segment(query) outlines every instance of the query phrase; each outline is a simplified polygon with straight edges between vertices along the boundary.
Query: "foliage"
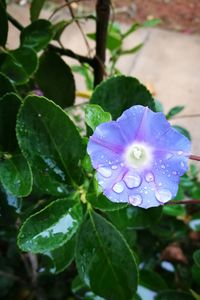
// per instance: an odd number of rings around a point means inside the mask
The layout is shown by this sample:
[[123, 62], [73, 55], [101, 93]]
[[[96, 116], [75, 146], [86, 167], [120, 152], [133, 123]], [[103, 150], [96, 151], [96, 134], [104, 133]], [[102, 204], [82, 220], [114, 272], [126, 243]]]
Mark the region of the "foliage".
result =
[[[86, 152], [88, 138], [97, 125], [117, 118], [126, 109], [138, 103], [155, 110], [158, 106], [150, 93], [137, 79], [120, 75], [106, 80], [94, 89], [90, 103], [85, 106], [85, 115], [79, 123], [72, 113], [76, 111], [75, 98], [75, 84], [73, 71], [80, 71], [86, 78], [89, 90], [92, 88], [90, 71], [83, 71], [89, 66], [84, 64], [72, 69], [50, 45], [53, 39], [59, 39], [64, 29], [69, 23], [64, 20], [60, 26], [39, 18], [40, 12], [45, 1], [33, 0], [31, 7], [31, 23], [21, 31], [19, 48], [12, 50], [7, 49], [8, 21], [9, 17], [4, 1], [0, 1], [0, 173], [0, 299], [73, 299], [110, 300], [155, 299], [159, 300], [176, 299], [199, 299], [200, 263], [199, 244], [200, 218], [198, 206], [174, 205], [145, 210], [125, 204], [116, 204], [111, 202], [103, 195], [97, 184], [89, 157]], [[123, 50], [123, 40], [141, 26], [155, 26], [158, 20], [133, 25], [125, 32], [113, 23], [109, 25], [107, 45], [110, 54], [109, 75], [117, 74], [116, 63], [120, 56], [134, 53], [140, 49], [142, 45]], [[191, 165], [189, 172], [182, 177], [176, 201], [200, 198], [200, 186], [197, 169]], [[183, 109], [179, 107], [171, 110], [166, 117], [171, 118]], [[94, 38], [94, 34], [90, 34], [89, 38]]]

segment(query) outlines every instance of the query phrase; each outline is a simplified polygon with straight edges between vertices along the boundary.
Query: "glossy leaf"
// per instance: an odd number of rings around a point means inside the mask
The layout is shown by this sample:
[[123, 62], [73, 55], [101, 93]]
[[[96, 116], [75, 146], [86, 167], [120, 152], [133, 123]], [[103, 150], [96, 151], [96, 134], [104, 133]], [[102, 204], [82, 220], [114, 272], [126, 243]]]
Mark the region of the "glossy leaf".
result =
[[123, 112], [125, 110], [134, 105], [139, 104], [146, 106], [148, 106], [152, 109], [154, 109], [154, 101], [151, 95], [148, 91], [145, 86], [144, 86], [136, 79], [132, 77], [120, 76], [116, 76], [118, 77], [113, 77], [105, 81], [98, 86], [97, 87], [94, 92], [91, 99], [91, 103], [100, 105], [104, 110], [110, 112], [114, 119], [118, 118]]
[[74, 177], [78, 180], [81, 174], [78, 164], [83, 155], [83, 150], [81, 138], [77, 130], [72, 122], [63, 110], [51, 101], [43, 97], [33, 96], [28, 96], [24, 101], [18, 116], [17, 127], [17, 135], [19, 144], [25, 156], [30, 163], [33, 171], [35, 183], [38, 188], [44, 192], [49, 194], [60, 195], [67, 193], [70, 185], [74, 185]]
[[20, 64], [23, 68], [26, 73], [29, 77], [34, 74], [38, 66], [38, 60], [36, 52], [32, 49], [28, 47], [23, 46], [15, 50], [11, 51], [12, 56], [14, 57], [18, 64]]
[[52, 28], [53, 32], [53, 39], [59, 41], [62, 34], [66, 27], [70, 25], [73, 22], [70, 20], [63, 20], [61, 21], [57, 22], [59, 23], [54, 24]]
[[21, 101], [17, 95], [13, 93], [9, 93], [5, 95], [0, 99], [0, 141], [1, 149], [5, 152], [11, 152], [15, 151], [18, 147], [15, 130], [17, 114], [21, 104]]
[[66, 107], [70, 106], [74, 103], [75, 97], [75, 82], [71, 71], [69, 67], [61, 58], [61, 57], [52, 51], [46, 51], [42, 56], [40, 60], [40, 65], [36, 77], [37, 82], [44, 95], [48, 97], [58, 104], [62, 107]]
[[32, 48], [37, 51], [39, 51], [43, 49], [48, 45], [51, 40], [53, 36], [53, 33], [51, 28], [51, 24], [50, 22], [46, 20], [41, 19], [34, 22], [22, 30], [20, 38], [21, 44], [22, 46], [26, 46]]
[[95, 294], [104, 297], [108, 300], [131, 300], [137, 287], [137, 269], [134, 257], [127, 243], [118, 231], [107, 221], [102, 217], [95, 213], [91, 213], [89, 220], [85, 220], [81, 226], [78, 236], [76, 251], [76, 261], [79, 273], [84, 282], [88, 285]]
[[140, 271], [140, 277], [139, 275], [140, 281], [139, 279], [139, 284], [153, 291], [159, 291], [167, 289], [167, 287], [166, 283], [162, 277], [157, 273], [152, 271], [143, 269], [143, 270]]
[[22, 196], [26, 196], [30, 194], [32, 186], [32, 175], [30, 167], [23, 155], [19, 154], [15, 154], [10, 157], [6, 159], [0, 161], [0, 178], [1, 182], [5, 189], [6, 189], [12, 194], [15, 196], [21, 197]]
[[196, 250], [193, 255], [193, 258], [197, 266], [200, 268], [200, 250]]
[[85, 120], [87, 125], [94, 131], [97, 126], [102, 123], [111, 121], [112, 119], [110, 113], [106, 112], [98, 105], [93, 104], [89, 104], [85, 106]]
[[3, 46], [4, 47], [6, 43], [7, 39], [8, 31], [8, 20], [6, 10], [2, 2], [0, 0], [0, 46]]
[[15, 92], [15, 89], [12, 83], [7, 76], [6, 76], [2, 73], [0, 71], [0, 97], [1, 97], [5, 94], [11, 92]]
[[119, 229], [123, 229], [127, 227], [129, 228], [133, 228], [138, 229], [145, 228], [155, 224], [157, 222], [158, 222], [161, 216], [162, 212], [162, 207], [155, 208], [151, 208], [147, 210], [129, 205], [128, 207], [119, 210], [113, 211], [111, 211], [107, 213], [108, 217]]
[[186, 215], [186, 211], [185, 207], [178, 204], [176, 205], [167, 205], [163, 207], [163, 213], [166, 215], [177, 217], [180, 216], [184, 216]]
[[49, 251], [53, 250], [62, 246], [68, 241], [69, 241], [76, 232], [82, 219], [82, 208], [80, 204], [75, 204], [69, 208], [69, 199], [60, 199], [53, 202], [40, 211], [29, 217], [23, 224], [20, 230], [18, 237], [18, 244], [20, 248], [24, 251], [29, 251], [35, 253], [45, 253]]
[[169, 111], [166, 116], [167, 120], [168, 119], [174, 118], [172, 117], [179, 113], [184, 109], [184, 106], [176, 106], [171, 109]]
[[98, 197], [95, 193], [91, 193], [87, 195], [87, 199], [91, 204], [93, 207], [99, 209], [103, 211], [112, 211], [121, 209], [127, 207], [128, 204], [124, 203], [114, 203], [109, 200], [102, 194], [101, 193]]
[[191, 295], [184, 292], [182, 292], [171, 290], [167, 290], [169, 291], [163, 291], [158, 294], [155, 298], [155, 300], [173, 300], [171, 299], [176, 300], [192, 300], [194, 299]]
[[45, 272], [46, 271], [48, 267], [50, 273], [55, 274], [57, 274], [63, 271], [70, 265], [74, 258], [75, 252], [75, 244], [76, 240], [74, 235], [73, 237], [62, 246], [58, 248], [47, 252], [43, 254], [48, 257], [49, 257], [51, 261], [50, 266], [45, 268]]
[[43, 6], [45, 2], [45, 0], [34, 0], [31, 2], [30, 13], [30, 17], [32, 22], [33, 22], [37, 20], [39, 16]]

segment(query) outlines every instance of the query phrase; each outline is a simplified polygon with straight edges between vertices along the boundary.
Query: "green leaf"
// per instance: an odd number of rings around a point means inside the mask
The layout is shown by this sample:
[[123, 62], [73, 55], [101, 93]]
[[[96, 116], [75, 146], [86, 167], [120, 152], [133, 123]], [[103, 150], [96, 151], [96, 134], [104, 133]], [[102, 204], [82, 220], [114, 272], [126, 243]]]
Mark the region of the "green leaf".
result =
[[161, 207], [151, 208], [147, 210], [141, 208], [135, 207], [129, 205], [128, 207], [118, 210], [107, 212], [108, 217], [121, 231], [121, 229], [130, 228], [140, 229], [148, 227], [155, 224], [155, 223], [159, 221], [160, 218], [162, 213], [162, 209]]
[[60, 21], [52, 26], [53, 35], [53, 39], [59, 41], [60, 41], [60, 38], [62, 34], [66, 27], [70, 25], [72, 22], [72, 20], [63, 20], [61, 21]]
[[33, 22], [37, 20], [39, 16], [45, 2], [45, 0], [33, 0], [31, 3], [30, 12], [30, 16], [31, 22]]
[[141, 285], [153, 291], [159, 291], [167, 289], [167, 287], [166, 283], [162, 277], [157, 273], [150, 270], [146, 270], [144, 269], [140, 271], [140, 277], [139, 275], [140, 280], [139, 281], [139, 285]]
[[20, 37], [21, 44], [22, 46], [26, 46], [32, 48], [37, 51], [43, 50], [43, 49], [47, 47], [53, 36], [53, 34], [51, 26], [52, 26], [50, 22], [46, 20], [41, 19], [36, 21], [35, 21], [31, 24], [22, 30]]
[[15, 88], [7, 76], [0, 72], [0, 97], [1, 97], [5, 94], [11, 92], [15, 92]]
[[85, 120], [87, 125], [94, 131], [97, 126], [102, 123], [111, 121], [112, 119], [110, 113], [104, 111], [99, 105], [91, 104], [87, 104], [85, 107]]
[[11, 152], [15, 151], [18, 147], [15, 130], [17, 114], [21, 104], [21, 100], [20, 99], [16, 94], [12, 93], [6, 93], [0, 100], [0, 143], [1, 149], [5, 152]]
[[123, 34], [123, 38], [125, 38], [130, 35], [130, 34], [134, 32], [139, 28], [141, 27], [141, 24], [137, 23], [133, 23], [128, 30], [124, 33]]
[[18, 115], [17, 126], [17, 135], [18, 141], [23, 153], [31, 165], [33, 172], [36, 186], [46, 193], [50, 194], [59, 195], [68, 192], [68, 184], [73, 185], [75, 184], [73, 178], [79, 179], [80, 175], [80, 170], [77, 164], [83, 155], [83, 148], [81, 138], [76, 128], [65, 112], [58, 106], [51, 101], [43, 97], [33, 96], [28, 96], [25, 100]]
[[45, 253], [49, 251], [53, 250], [62, 246], [68, 241], [69, 241], [76, 232], [79, 226], [82, 219], [82, 207], [79, 203], [74, 205], [70, 207], [69, 199], [59, 199], [49, 204], [45, 208], [29, 217], [23, 224], [20, 230], [18, 237], [18, 246], [24, 251], [29, 251], [33, 253]]
[[49, 257], [51, 261], [50, 266], [46, 267], [45, 270], [46, 271], [48, 267], [49, 272], [53, 274], [57, 274], [62, 272], [70, 265], [74, 258], [75, 250], [75, 245], [76, 239], [74, 235], [73, 237], [62, 246], [51, 251], [49, 251], [45, 253], [42, 253], [46, 256]]
[[173, 300], [171, 299], [176, 300], [194, 300], [194, 298], [189, 294], [182, 292], [171, 290], [166, 290], [168, 291], [164, 291], [160, 292], [156, 297], [155, 295], [155, 300]]
[[91, 204], [93, 207], [99, 209], [103, 211], [112, 211], [121, 209], [127, 207], [128, 204], [126, 203], [115, 203], [109, 200], [102, 194], [101, 193], [98, 197], [95, 193], [91, 193], [87, 195], [87, 199]]
[[0, 46], [3, 46], [4, 47], [6, 43], [7, 39], [8, 31], [8, 20], [7, 16], [6, 9], [3, 4], [4, 3], [0, 2]]
[[136, 263], [132, 252], [128, 245], [120, 233], [112, 225], [99, 215], [91, 212], [89, 220], [85, 220], [81, 226], [78, 236], [76, 251], [76, 261], [79, 273], [82, 279], [91, 289], [97, 295], [104, 297], [108, 300], [131, 300], [136, 290], [137, 286], [138, 277]]
[[184, 106], [176, 106], [171, 109], [169, 111], [166, 116], [167, 120], [168, 119], [174, 118], [172, 117], [179, 113], [184, 109]]
[[163, 208], [163, 213], [166, 215], [177, 217], [180, 216], [184, 216], [186, 215], [186, 211], [185, 207], [180, 205], [180, 204], [176, 205], [165, 205]]
[[200, 268], [200, 250], [196, 250], [193, 254], [193, 258], [197, 266]]
[[110, 112], [114, 119], [118, 118], [124, 111], [134, 105], [139, 104], [146, 106], [148, 106], [152, 109], [154, 109], [154, 101], [151, 95], [148, 91], [145, 86], [144, 86], [136, 79], [132, 77], [120, 76], [116, 76], [118, 77], [113, 77], [101, 83], [95, 90], [92, 96], [91, 101], [92, 104], [98, 104], [106, 111]]
[[20, 154], [15, 154], [8, 158], [0, 161], [0, 178], [1, 182], [5, 189], [9, 191], [12, 194], [19, 197], [24, 196], [26, 196], [30, 194], [32, 186], [32, 175], [30, 167], [25, 158]]
[[41, 90], [43, 91], [44, 95], [51, 99], [62, 107], [66, 107], [70, 106], [74, 103], [75, 97], [75, 82], [71, 70], [67, 64], [61, 59], [61, 57], [52, 51], [46, 51], [42, 56], [40, 60], [40, 65], [36, 77], [37, 82]]
[[142, 43], [140, 44], [139, 44], [136, 46], [130, 49], [124, 50], [123, 50], [119, 53], [122, 55], [126, 55], [133, 54], [137, 52], [142, 48], [144, 44]]
[[185, 136], [190, 140], [191, 140], [191, 136], [188, 130], [183, 127], [176, 125], [171, 126], [174, 128], [179, 132]]
[[152, 27], [156, 26], [162, 22], [161, 19], [157, 18], [153, 18], [153, 19], [148, 20], [143, 23], [142, 26], [145, 27]]
[[194, 299], [199, 300], [200, 300], [200, 294], [198, 294], [193, 290], [190, 289], [190, 291], [192, 295], [194, 298]]

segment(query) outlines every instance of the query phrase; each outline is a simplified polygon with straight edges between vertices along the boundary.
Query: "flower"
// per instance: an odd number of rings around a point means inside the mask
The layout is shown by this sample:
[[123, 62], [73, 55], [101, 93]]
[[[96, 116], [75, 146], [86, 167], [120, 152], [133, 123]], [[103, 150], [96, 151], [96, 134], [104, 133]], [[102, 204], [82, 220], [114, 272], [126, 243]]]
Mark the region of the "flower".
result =
[[188, 170], [188, 160], [190, 153], [191, 143], [187, 138], [172, 127], [161, 112], [155, 113], [148, 108], [140, 105], [136, 105], [128, 109], [116, 120], [101, 124], [97, 127], [89, 140], [87, 151], [91, 158], [92, 164], [97, 171], [97, 179], [103, 190], [104, 195], [113, 202], [126, 202], [138, 207], [147, 208], [158, 206], [167, 202], [176, 196], [180, 177]]

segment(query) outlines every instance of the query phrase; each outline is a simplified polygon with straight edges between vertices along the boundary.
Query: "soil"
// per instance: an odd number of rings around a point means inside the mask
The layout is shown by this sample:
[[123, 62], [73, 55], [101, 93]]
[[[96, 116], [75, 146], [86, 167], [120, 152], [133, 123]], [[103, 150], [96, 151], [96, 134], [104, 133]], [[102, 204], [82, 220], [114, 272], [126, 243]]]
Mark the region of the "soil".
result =
[[[200, 0], [122, 0], [112, 0], [112, 3], [114, 10], [115, 19], [127, 23], [131, 23], [135, 21], [139, 21], [141, 22], [153, 18], [160, 18], [162, 22], [160, 26], [167, 29], [179, 31], [187, 33], [200, 33]], [[90, 0], [86, 1], [83, 1], [84, 5], [93, 9], [95, 5], [96, 0]]]

